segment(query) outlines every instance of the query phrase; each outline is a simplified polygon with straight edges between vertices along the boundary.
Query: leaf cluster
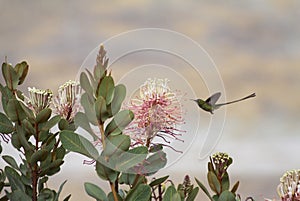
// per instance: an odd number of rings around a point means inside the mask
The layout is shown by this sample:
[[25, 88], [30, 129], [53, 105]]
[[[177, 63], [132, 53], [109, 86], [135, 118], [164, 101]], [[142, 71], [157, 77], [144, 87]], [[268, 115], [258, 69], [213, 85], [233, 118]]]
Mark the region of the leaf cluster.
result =
[[20, 154], [21, 162], [18, 163], [14, 158], [8, 155], [1, 156], [7, 164], [0, 174], [0, 190], [5, 189], [5, 196], [0, 200], [46, 200], [57, 200], [64, 182], [58, 192], [50, 189], [45, 185], [49, 177], [59, 172], [66, 152], [66, 150], [61, 146], [57, 137], [58, 133], [51, 132], [51, 129], [57, 125], [62, 118], [59, 116], [53, 116], [51, 108], [46, 108], [36, 114], [32, 111], [30, 107], [25, 103], [23, 93], [18, 90], [18, 85], [21, 85], [24, 81], [28, 72], [29, 65], [24, 61], [13, 66], [5, 61], [2, 65], [2, 74], [5, 81], [5, 85], [0, 84], [0, 90], [2, 97], [2, 104], [4, 113], [0, 113], [0, 133], [11, 139], [10, 143]]

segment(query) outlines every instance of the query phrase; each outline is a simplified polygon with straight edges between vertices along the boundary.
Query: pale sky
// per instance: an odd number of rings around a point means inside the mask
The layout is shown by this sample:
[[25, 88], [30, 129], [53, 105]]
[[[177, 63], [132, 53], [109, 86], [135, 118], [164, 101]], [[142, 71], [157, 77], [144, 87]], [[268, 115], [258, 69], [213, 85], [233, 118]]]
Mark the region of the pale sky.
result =
[[[256, 92], [257, 97], [244, 103], [228, 106], [222, 136], [214, 151], [226, 151], [235, 159], [230, 173], [236, 178], [242, 180], [240, 190], [244, 196], [253, 195], [260, 201], [264, 197], [276, 197], [276, 187], [282, 174], [287, 170], [299, 168], [299, 158], [297, 154], [300, 150], [297, 143], [299, 139], [300, 96], [298, 92], [300, 85], [300, 33], [299, 18], [300, 1], [281, 1], [226, 1], [222, 3], [215, 1], [146, 1], [132, 0], [121, 3], [117, 1], [55, 1], [9, 1], [1, 0], [0, 5], [0, 58], [8, 57], [8, 61], [14, 64], [25, 59], [30, 65], [29, 77], [24, 84], [24, 89], [33, 86], [55, 90], [66, 81], [75, 78], [84, 60], [99, 44], [114, 36], [134, 29], [147, 28], [161, 28], [171, 30], [189, 37], [204, 48], [214, 62], [223, 83], [225, 94], [228, 101]], [[153, 62], [167, 66], [165, 74], [160, 70], [148, 72], [152, 76], [169, 76], [171, 87], [185, 92], [185, 84], [189, 83], [188, 96], [194, 95], [204, 98], [210, 96], [206, 84], [217, 82], [214, 77], [207, 77], [203, 80], [195, 75], [193, 69], [176, 57], [163, 57], [162, 54], [145, 53], [142, 55], [134, 54], [119, 61], [112, 67], [114, 76], [118, 79], [125, 75], [136, 77], [134, 88], [149, 74], [131, 74], [133, 69]], [[193, 133], [197, 136], [191, 147], [170, 169], [165, 170], [165, 174], [173, 173], [180, 182], [186, 172], [205, 179], [206, 161], [197, 161], [199, 146], [204, 140], [204, 131], [209, 124], [210, 114], [201, 111], [192, 103], [185, 102], [188, 111], [194, 111], [188, 118], [190, 122], [200, 113], [199, 133]], [[65, 191], [72, 191], [74, 201], [84, 199], [89, 200], [83, 190], [82, 178], [76, 179], [76, 187], [72, 187], [72, 180], [67, 172], [75, 166], [66, 162], [60, 176], [70, 178]], [[76, 163], [76, 172], [82, 172], [92, 178], [94, 168], [82, 166], [82, 158], [68, 156], [69, 163]], [[198, 165], [193, 170], [188, 162], [194, 159]], [[175, 41], [173, 45], [179, 49], [188, 47]], [[132, 40], [132, 44], [141, 44], [146, 41]], [[205, 72], [206, 62], [204, 66], [196, 66]], [[216, 112], [216, 117], [225, 111]], [[221, 101], [225, 101], [224, 93]]]

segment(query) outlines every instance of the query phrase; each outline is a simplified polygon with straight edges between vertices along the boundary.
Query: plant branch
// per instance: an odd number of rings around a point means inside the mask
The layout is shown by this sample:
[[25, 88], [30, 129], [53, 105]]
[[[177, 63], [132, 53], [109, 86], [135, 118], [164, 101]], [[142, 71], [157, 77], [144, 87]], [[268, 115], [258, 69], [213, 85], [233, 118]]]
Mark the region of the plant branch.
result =
[[108, 182], [110, 183], [110, 187], [112, 191], [113, 195], [115, 201], [118, 201], [118, 199], [116, 191], [115, 186], [113, 182]]

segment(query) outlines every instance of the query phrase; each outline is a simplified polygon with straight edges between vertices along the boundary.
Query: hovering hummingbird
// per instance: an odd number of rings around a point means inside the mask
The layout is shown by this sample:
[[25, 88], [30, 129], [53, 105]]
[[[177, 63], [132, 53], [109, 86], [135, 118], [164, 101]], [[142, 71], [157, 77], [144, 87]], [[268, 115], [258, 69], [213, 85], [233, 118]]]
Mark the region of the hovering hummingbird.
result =
[[201, 99], [195, 99], [197, 100], [190, 99], [196, 102], [200, 108], [204, 110], [213, 114], [213, 111], [221, 107], [222, 106], [238, 102], [244, 100], [248, 99], [249, 98], [255, 97], [256, 95], [257, 94], [253, 93], [243, 98], [236, 100], [225, 103], [216, 104], [217, 100], [220, 98], [221, 94], [219, 91], [211, 96], [206, 100], [205, 101]]

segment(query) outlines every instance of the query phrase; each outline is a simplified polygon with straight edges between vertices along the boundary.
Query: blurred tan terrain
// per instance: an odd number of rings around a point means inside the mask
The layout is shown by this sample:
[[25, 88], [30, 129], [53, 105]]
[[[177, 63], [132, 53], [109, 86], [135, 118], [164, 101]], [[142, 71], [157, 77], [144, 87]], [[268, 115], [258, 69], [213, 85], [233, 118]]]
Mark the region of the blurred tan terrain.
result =
[[[155, 27], [173, 30], [186, 35], [196, 41], [210, 54], [217, 66], [224, 83], [227, 100], [238, 98], [253, 92], [257, 92], [257, 98], [227, 109], [227, 117], [222, 137], [215, 150], [228, 152], [235, 160], [229, 171], [235, 180], [241, 180], [239, 192], [245, 197], [250, 195], [259, 200], [276, 197], [276, 187], [282, 174], [287, 170], [299, 168], [300, 160], [298, 156], [300, 149], [299, 121], [300, 117], [300, 28], [299, 24], [300, 14], [300, 1], [295, 0], [281, 1], [261, 1], [257, 0], [237, 1], [170, 1], [142, 1], [136, 0], [122, 1], [57, 1], [16, 1], [0, 0], [0, 57], [3, 61], [6, 55], [9, 61], [14, 64], [22, 60], [28, 61], [30, 68], [29, 76], [24, 87], [33, 86], [55, 90], [64, 82], [75, 77], [85, 57], [102, 42], [111, 37], [128, 30], [140, 28]], [[71, 201], [92, 200], [84, 192], [83, 185], [85, 181], [99, 182], [91, 166], [82, 165], [83, 157], [75, 154], [70, 154], [60, 174], [53, 179], [48, 185], [55, 187], [66, 179], [68, 180], [63, 192], [72, 194]], [[186, 154], [177, 163], [158, 174], [170, 174], [174, 180], [181, 181], [186, 173], [205, 180], [206, 161], [199, 161], [196, 141]], [[106, 189], [107, 183], [100, 183]], [[204, 93], [204, 97], [209, 95]]]

